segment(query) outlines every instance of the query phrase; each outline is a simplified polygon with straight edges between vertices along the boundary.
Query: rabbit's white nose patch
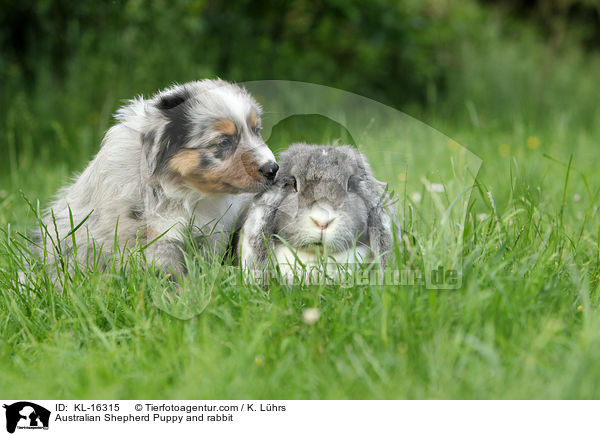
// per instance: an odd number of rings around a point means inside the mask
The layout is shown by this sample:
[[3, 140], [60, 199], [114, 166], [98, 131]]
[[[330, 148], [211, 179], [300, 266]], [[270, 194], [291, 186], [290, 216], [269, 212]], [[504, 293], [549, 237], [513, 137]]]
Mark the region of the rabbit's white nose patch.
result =
[[331, 208], [323, 205], [315, 205], [311, 210], [309, 217], [316, 226], [323, 230], [324, 230], [335, 220], [336, 216]]

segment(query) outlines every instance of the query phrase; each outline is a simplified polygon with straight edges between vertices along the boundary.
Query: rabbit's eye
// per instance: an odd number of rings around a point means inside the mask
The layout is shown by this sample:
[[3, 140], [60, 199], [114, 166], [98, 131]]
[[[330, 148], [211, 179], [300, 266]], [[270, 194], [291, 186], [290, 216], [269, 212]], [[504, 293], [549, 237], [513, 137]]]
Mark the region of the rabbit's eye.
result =
[[296, 192], [298, 192], [297, 182], [296, 178], [292, 176], [288, 179], [287, 184], [290, 187]]
[[355, 176], [350, 176], [347, 181], [347, 186], [346, 188], [347, 192], [357, 192], [358, 188], [359, 178]]

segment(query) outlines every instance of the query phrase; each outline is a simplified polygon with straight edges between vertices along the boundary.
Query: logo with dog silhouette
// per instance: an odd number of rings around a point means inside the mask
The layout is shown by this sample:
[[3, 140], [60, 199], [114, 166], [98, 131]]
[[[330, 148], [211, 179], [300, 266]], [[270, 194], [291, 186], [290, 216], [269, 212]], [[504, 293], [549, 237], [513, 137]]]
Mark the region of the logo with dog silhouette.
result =
[[22, 401], [7, 405], [2, 405], [6, 410], [6, 428], [9, 433], [14, 433], [16, 429], [48, 429], [50, 416], [51, 412], [43, 407], [31, 402]]

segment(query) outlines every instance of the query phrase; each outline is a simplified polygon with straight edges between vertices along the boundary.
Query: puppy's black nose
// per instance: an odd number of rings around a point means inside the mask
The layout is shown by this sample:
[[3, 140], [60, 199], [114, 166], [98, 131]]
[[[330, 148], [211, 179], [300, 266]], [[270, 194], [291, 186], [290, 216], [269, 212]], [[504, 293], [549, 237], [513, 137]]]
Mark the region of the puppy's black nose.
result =
[[279, 166], [276, 162], [272, 161], [265, 164], [259, 168], [260, 173], [265, 177], [270, 180], [274, 179], [275, 176], [279, 168]]

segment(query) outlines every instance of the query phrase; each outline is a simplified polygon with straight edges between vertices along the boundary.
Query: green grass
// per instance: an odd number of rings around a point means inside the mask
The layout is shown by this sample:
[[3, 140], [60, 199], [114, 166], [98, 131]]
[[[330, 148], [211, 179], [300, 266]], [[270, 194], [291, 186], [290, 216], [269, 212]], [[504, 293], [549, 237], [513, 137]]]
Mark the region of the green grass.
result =
[[[71, 169], [45, 157], [17, 162], [16, 170], [3, 173], [0, 197], [3, 247], [0, 259], [0, 393], [2, 397], [123, 398], [597, 398], [600, 392], [600, 318], [597, 289], [599, 268], [597, 194], [600, 180], [586, 152], [591, 153], [600, 137], [599, 130], [569, 133], [570, 142], [549, 144], [544, 138], [536, 150], [526, 147], [527, 135], [552, 138], [558, 128], [552, 124], [534, 132], [483, 131], [469, 126], [454, 125], [454, 137], [482, 141], [476, 149], [485, 162], [472, 200], [472, 219], [465, 233], [463, 286], [457, 290], [428, 290], [421, 286], [339, 288], [331, 286], [288, 289], [274, 285], [267, 290], [245, 286], [237, 274], [218, 268], [194, 268], [183, 286], [209, 293], [210, 303], [202, 313], [185, 321], [172, 316], [154, 304], [166, 284], [135, 265], [127, 272], [117, 270], [107, 273], [95, 272], [68, 285], [60, 295], [52, 291], [25, 295], [14, 291], [9, 281], [16, 273], [15, 258], [6, 251], [21, 239], [15, 232], [34, 224], [34, 219], [19, 191], [46, 204], [47, 199], [65, 180]], [[302, 322], [302, 310], [316, 306], [322, 315], [315, 325]], [[309, 140], [319, 139], [328, 128], [316, 125]], [[206, 260], [191, 258], [190, 262], [206, 266]], [[506, 155], [505, 143], [510, 144], [510, 157]], [[574, 158], [568, 172], [569, 155]]]
[[[484, 161], [467, 207], [470, 212], [462, 234], [462, 286], [455, 290], [431, 290], [421, 286], [339, 288], [332, 285], [290, 289], [273, 285], [267, 290], [244, 284], [236, 272], [190, 253], [191, 273], [183, 284], [191, 299], [175, 304], [162, 293], [168, 285], [133, 262], [129, 270], [96, 271], [67, 284], [61, 295], [52, 289], [26, 294], [14, 291], [19, 256], [14, 254], [23, 233], [35, 225], [35, 216], [22, 196], [45, 208], [53, 194], [94, 155], [120, 99], [185, 80], [212, 74], [182, 51], [176, 59], [176, 78], [158, 51], [154, 55], [163, 67], [160, 74], [137, 58], [136, 69], [121, 71], [93, 51], [74, 64], [58, 86], [42, 67], [35, 87], [27, 90], [15, 71], [0, 94], [0, 149], [5, 158], [0, 164], [0, 398], [598, 398], [600, 394], [600, 259], [598, 146], [600, 142], [600, 111], [597, 103], [600, 57], [583, 55], [579, 50], [555, 51], [533, 37], [508, 38], [499, 26], [485, 26], [490, 35], [464, 49], [460, 66], [452, 73], [446, 96], [432, 97], [431, 106], [409, 110], [477, 154]], [[405, 129], [400, 139], [407, 149], [392, 149], [389, 131], [376, 131], [366, 137], [377, 146], [367, 150], [377, 176], [390, 180], [398, 198], [402, 224], [414, 238], [436, 242], [438, 202], [424, 190], [420, 172], [433, 182], [450, 181], [448, 150], [455, 144], [427, 129]], [[294, 118], [274, 128], [270, 143], [276, 151], [297, 140], [317, 142], [341, 138], [345, 142], [359, 141], [354, 133], [318, 117]], [[404, 247], [400, 265], [439, 261], [436, 250], [415, 250], [412, 254]], [[319, 308], [321, 318], [312, 326], [302, 321], [305, 308]], [[186, 302], [205, 310], [186, 321], [171, 315], [164, 308], [185, 318], [192, 314]], [[397, 166], [390, 157], [396, 151], [404, 160]], [[265, 101], [266, 121], [271, 109]]]

